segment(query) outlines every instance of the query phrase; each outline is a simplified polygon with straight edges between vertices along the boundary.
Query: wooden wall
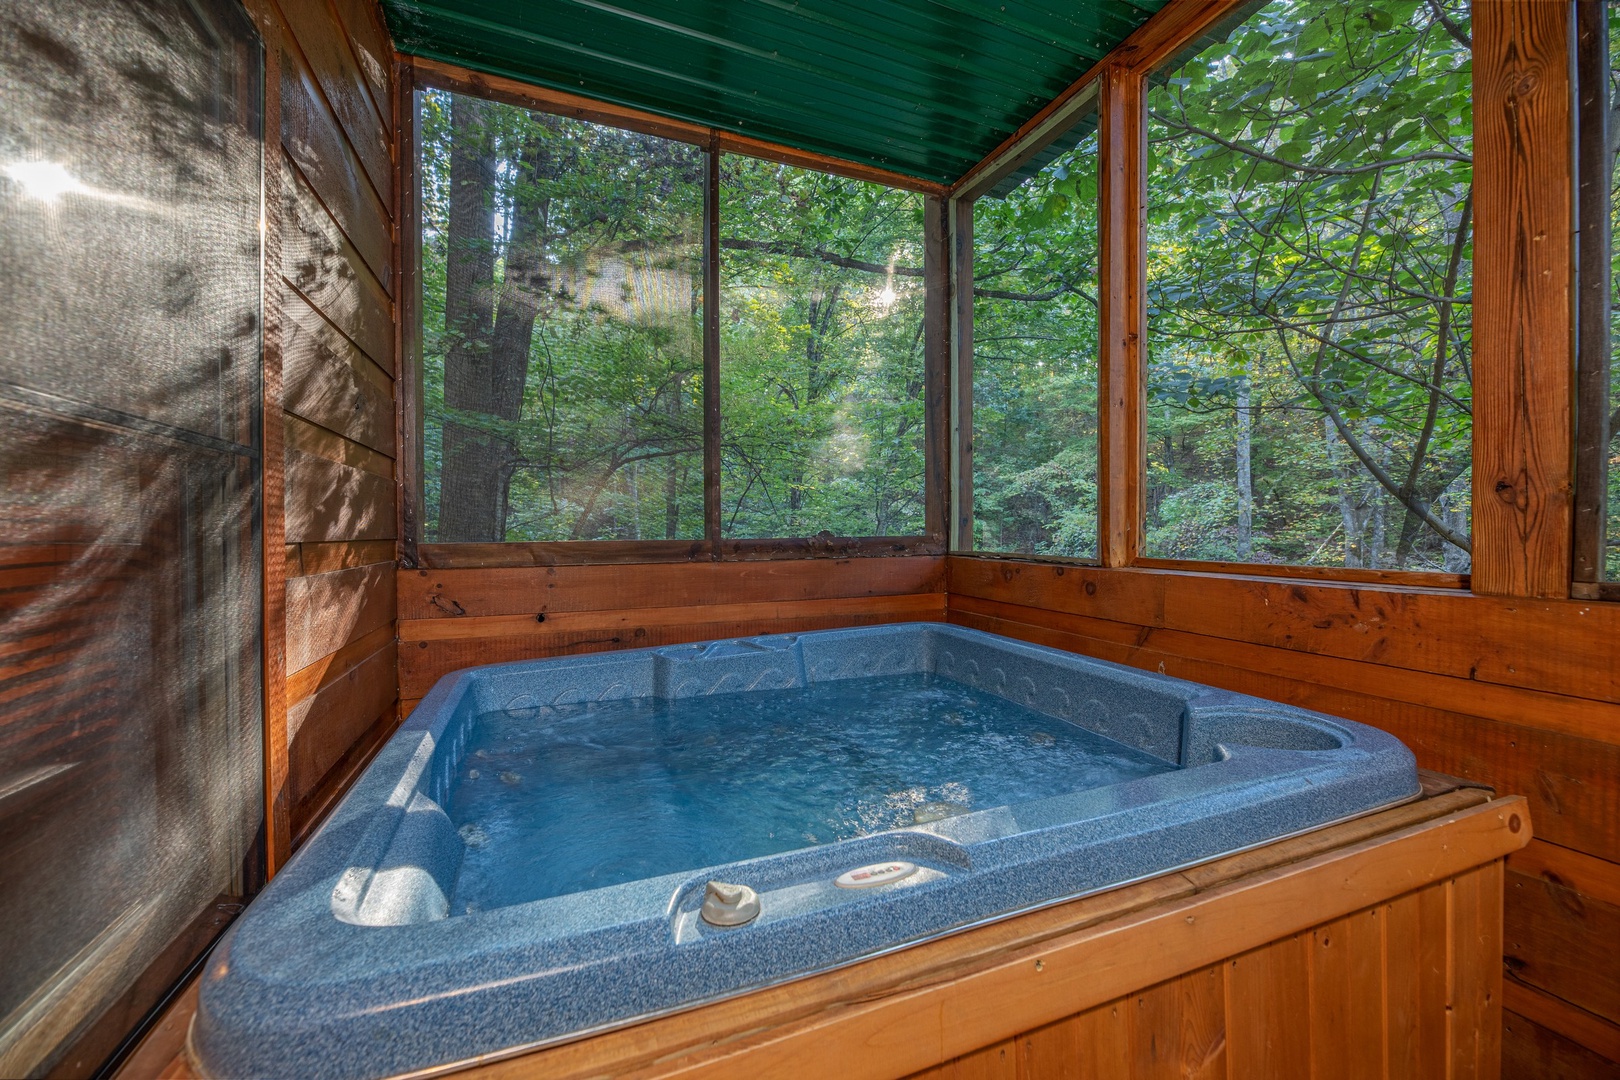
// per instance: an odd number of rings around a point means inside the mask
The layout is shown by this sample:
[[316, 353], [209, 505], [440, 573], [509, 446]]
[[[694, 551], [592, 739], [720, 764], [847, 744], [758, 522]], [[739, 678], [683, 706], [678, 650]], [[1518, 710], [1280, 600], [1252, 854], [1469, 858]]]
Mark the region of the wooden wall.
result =
[[266, 131], [280, 134], [267, 142], [265, 485], [267, 752], [272, 864], [278, 864], [397, 721], [395, 622], [396, 452], [395, 385], [398, 374], [397, 99], [394, 53], [373, 0], [259, 0], [253, 5], [266, 43]]
[[1505, 940], [1507, 1029], [1504, 1052], [1508, 1061], [1598, 1061], [1588, 1072], [1524, 1072], [1519, 1075], [1614, 1075], [1620, 1055], [1620, 607], [1594, 602], [1484, 597], [1460, 591], [1397, 589], [1129, 568], [1105, 569], [954, 555], [947, 560], [948, 621], [1222, 687], [1282, 700], [1372, 724], [1403, 738], [1426, 767], [1529, 797], [1537, 839], [1508, 862]]
[[446, 673], [472, 665], [735, 636], [945, 618], [943, 556], [609, 565], [399, 570], [399, 692], [406, 712]]

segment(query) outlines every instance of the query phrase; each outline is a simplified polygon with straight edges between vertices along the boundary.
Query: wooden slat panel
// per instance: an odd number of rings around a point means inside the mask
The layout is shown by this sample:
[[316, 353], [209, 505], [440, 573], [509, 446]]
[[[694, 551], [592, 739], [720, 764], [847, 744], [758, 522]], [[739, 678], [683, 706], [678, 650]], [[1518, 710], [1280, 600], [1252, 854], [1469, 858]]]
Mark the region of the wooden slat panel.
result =
[[1078, 1017], [1070, 1017], [1023, 1034], [1016, 1040], [1017, 1054], [1017, 1076], [1022, 1080], [1085, 1080], [1081, 1059], [1081, 1025]]
[[392, 205], [393, 197], [390, 138], [382, 117], [387, 108], [375, 102], [343, 29], [324, 0], [276, 0], [308, 65], [384, 207]]
[[385, 455], [294, 415], [285, 417], [285, 444], [288, 449], [318, 457], [392, 480], [394, 476], [394, 464], [391, 458]]
[[392, 539], [396, 526], [394, 510], [395, 485], [384, 477], [289, 449], [286, 455], [286, 540], [294, 543]]
[[1452, 1031], [1453, 1055], [1451, 1076], [1459, 1080], [1498, 1080], [1500, 1073], [1502, 1006], [1502, 965], [1496, 961], [1503, 949], [1503, 864], [1494, 863], [1459, 876], [1452, 884], [1453, 992]]
[[1553, 1080], [1620, 1080], [1620, 1065], [1601, 1056], [1568, 1038], [1510, 1010], [1504, 1017], [1503, 1046], [1503, 1075], [1511, 1080], [1518, 1078], [1549, 1078]]
[[334, 0], [335, 8], [348, 35], [350, 48], [386, 130], [392, 131], [395, 126], [392, 111], [388, 106], [392, 100], [393, 86], [392, 70], [393, 49], [376, 0]]
[[1124, 645], [1278, 675], [1357, 692], [1377, 685], [1380, 697], [1451, 711], [1461, 711], [1605, 742], [1620, 743], [1620, 705], [1403, 669], [1362, 661], [1347, 660], [1175, 630], [1157, 629], [952, 594], [951, 608], [965, 613], [1022, 622]]
[[359, 734], [315, 786], [293, 808], [294, 843], [299, 845], [308, 837], [362, 773], [398, 727], [400, 717], [396, 707], [390, 706]]
[[287, 583], [286, 621], [288, 672], [295, 672], [380, 628], [392, 626], [395, 618], [394, 569], [392, 562], [291, 579]]
[[1508, 865], [1508, 873], [1545, 881], [1620, 908], [1620, 865], [1537, 839], [1513, 856]]
[[1508, 904], [1505, 925], [1504, 962], [1515, 979], [1541, 989], [1611, 1021], [1620, 1022], [1620, 906], [1581, 893], [1541, 876], [1530, 876], [1511, 866], [1507, 875]]
[[395, 686], [396, 650], [392, 642], [332, 682], [315, 695], [288, 708], [290, 748], [290, 787], [294, 804], [303, 801], [380, 714], [389, 709], [397, 697]]
[[390, 216], [316, 87], [314, 79], [295, 50], [283, 50], [280, 88], [282, 109], [281, 140], [283, 148], [386, 291], [392, 293], [394, 280]]
[[1478, 4], [1473, 8], [1475, 217], [1473, 404], [1473, 589], [1486, 594], [1544, 597], [1568, 596], [1572, 546], [1574, 326], [1573, 93], [1569, 58], [1573, 4], [1520, 2]]
[[1561, 999], [1511, 979], [1504, 981], [1504, 1009], [1531, 1019], [1537, 1023], [1587, 1048], [1611, 1062], [1620, 1063], [1620, 1026], [1583, 1010]]
[[292, 290], [280, 289], [284, 313], [283, 340], [285, 370], [285, 407], [288, 411], [391, 457], [394, 451], [394, 387], [390, 377]]
[[1305, 941], [1308, 958], [1312, 1080], [1354, 1080], [1381, 1075], [1385, 1063], [1385, 1021], [1383, 909], [1373, 908], [1316, 928]]
[[827, 614], [825, 606], [837, 601], [810, 601], [765, 605], [772, 613], [763, 617], [724, 621], [705, 621], [705, 608], [678, 609], [690, 613], [687, 620], [672, 624], [643, 625], [632, 618], [622, 628], [529, 634], [523, 636], [431, 641], [414, 638], [424, 624], [401, 622], [401, 633], [412, 639], [402, 647], [399, 680], [401, 697], [422, 697], [440, 677], [452, 671], [483, 664], [653, 646], [766, 633], [800, 632], [818, 629], [944, 618], [943, 597], [923, 596], [865, 600], [865, 610], [841, 606]]
[[394, 561], [394, 546], [389, 540], [373, 541], [342, 541], [286, 545], [288, 577], [295, 577], [352, 568], [376, 563]]
[[1130, 1046], [1128, 1016], [1129, 999], [1114, 1001], [1082, 1013], [1074, 1018], [1079, 1061], [1079, 1075], [1087, 1080], [1104, 1080], [1124, 1074], [1130, 1060]]
[[1131, 1015], [1131, 1074], [1134, 1080], [1220, 1080], [1228, 1075], [1226, 1067], [1225, 965], [1216, 965], [1161, 984], [1133, 997]]
[[1308, 977], [1307, 935], [1294, 935], [1235, 958], [1227, 964], [1227, 1022], [1229, 1067], [1233, 1074], [1251, 1080], [1293, 1080], [1310, 1075], [1312, 1034]]
[[1540, 834], [1553, 842], [1620, 859], [1620, 767], [1620, 746], [1573, 738], [1553, 732], [1399, 702], [1263, 673], [1263, 658], [1251, 667], [1227, 666], [1026, 624], [952, 609], [951, 622], [1069, 650], [1362, 721], [1394, 733], [1413, 749], [1423, 766], [1512, 792], [1525, 792], [1531, 800]]
[[937, 557], [688, 564], [402, 571], [399, 576], [400, 613], [402, 619], [432, 619], [597, 610], [612, 610], [942, 592], [944, 559]]
[[1400, 590], [1133, 569], [1117, 570], [950, 556], [947, 570], [950, 592], [1146, 626], [1178, 630], [1304, 652], [1608, 701], [1620, 700], [1620, 606], [1594, 602], [1505, 599], [1436, 591]]
[[281, 156], [281, 221], [283, 231], [280, 264], [282, 277], [375, 362], [386, 369], [392, 368], [393, 342], [393, 308], [386, 293], [290, 161]]
[[349, 642], [333, 652], [292, 673], [287, 680], [287, 700], [294, 703], [302, 701], [334, 682], [344, 673], [372, 654], [395, 641], [393, 624], [387, 624]]

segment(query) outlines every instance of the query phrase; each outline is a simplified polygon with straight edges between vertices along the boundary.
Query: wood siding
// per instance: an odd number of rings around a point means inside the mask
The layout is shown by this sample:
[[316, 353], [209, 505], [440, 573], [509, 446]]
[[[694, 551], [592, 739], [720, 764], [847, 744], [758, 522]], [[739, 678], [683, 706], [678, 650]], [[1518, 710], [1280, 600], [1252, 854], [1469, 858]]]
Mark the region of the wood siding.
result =
[[264, 424], [267, 458], [281, 464], [266, 470], [267, 664], [278, 691], [268, 696], [267, 751], [271, 805], [272, 865], [279, 863], [397, 722], [394, 567], [396, 527], [396, 298], [398, 270], [394, 60], [380, 14], [369, 0], [257, 0], [256, 10], [270, 62], [266, 89], [268, 131], [280, 133], [267, 147], [266, 398]]
[[[1397, 589], [1143, 569], [1104, 569], [952, 555], [947, 562], [949, 621], [1359, 720], [1392, 732], [1413, 749], [1424, 766], [1528, 797], [1539, 838], [1508, 862], [1505, 953], [1510, 999], [1527, 1001], [1535, 1024], [1594, 1053], [1620, 1050], [1620, 859], [1620, 657], [1620, 608], [1602, 603], [1484, 597], [1451, 590]], [[1526, 1023], [1508, 1029], [1509, 1060], [1536, 1060], [1556, 1052], [1556, 1044]]]
[[884, 558], [810, 559], [733, 562], [400, 570], [397, 575], [399, 604], [399, 691], [407, 712], [445, 673], [481, 664], [747, 635], [909, 621], [937, 621], [945, 618], [944, 558], [936, 555]]

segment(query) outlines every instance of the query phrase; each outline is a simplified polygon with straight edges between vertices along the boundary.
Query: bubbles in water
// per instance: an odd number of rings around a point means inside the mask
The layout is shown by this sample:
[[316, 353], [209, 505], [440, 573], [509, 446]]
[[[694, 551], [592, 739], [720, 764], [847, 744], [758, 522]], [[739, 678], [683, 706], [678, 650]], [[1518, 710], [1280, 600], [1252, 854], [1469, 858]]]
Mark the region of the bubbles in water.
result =
[[948, 801], [930, 801], [913, 810], [913, 824], [925, 824], [964, 814], [971, 812], [971, 808], [959, 803]]
[[469, 769], [467, 773], [467, 778], [470, 780], [475, 780], [480, 778], [480, 771], [475, 768], [473, 769]]
[[502, 783], [510, 785], [516, 785], [521, 782], [522, 778], [519, 774], [513, 771], [507, 770], [499, 773], [498, 778]]
[[487, 831], [480, 825], [476, 823], [468, 823], [458, 828], [458, 833], [469, 848], [477, 849], [482, 848], [490, 842], [491, 838]]
[[1029, 741], [1036, 746], [1045, 748], [1055, 746], [1056, 744], [1056, 738], [1051, 733], [1040, 731], [1036, 731], [1029, 734]]

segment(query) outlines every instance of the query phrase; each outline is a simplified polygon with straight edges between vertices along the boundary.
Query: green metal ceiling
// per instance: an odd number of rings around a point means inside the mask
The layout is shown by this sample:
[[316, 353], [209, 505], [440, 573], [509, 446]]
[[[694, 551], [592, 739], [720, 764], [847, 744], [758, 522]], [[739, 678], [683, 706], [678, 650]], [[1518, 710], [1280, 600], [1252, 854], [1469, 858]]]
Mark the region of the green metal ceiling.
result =
[[1166, 0], [988, 0], [544, 0], [382, 0], [398, 51], [944, 183], [953, 182], [1163, 5]]

